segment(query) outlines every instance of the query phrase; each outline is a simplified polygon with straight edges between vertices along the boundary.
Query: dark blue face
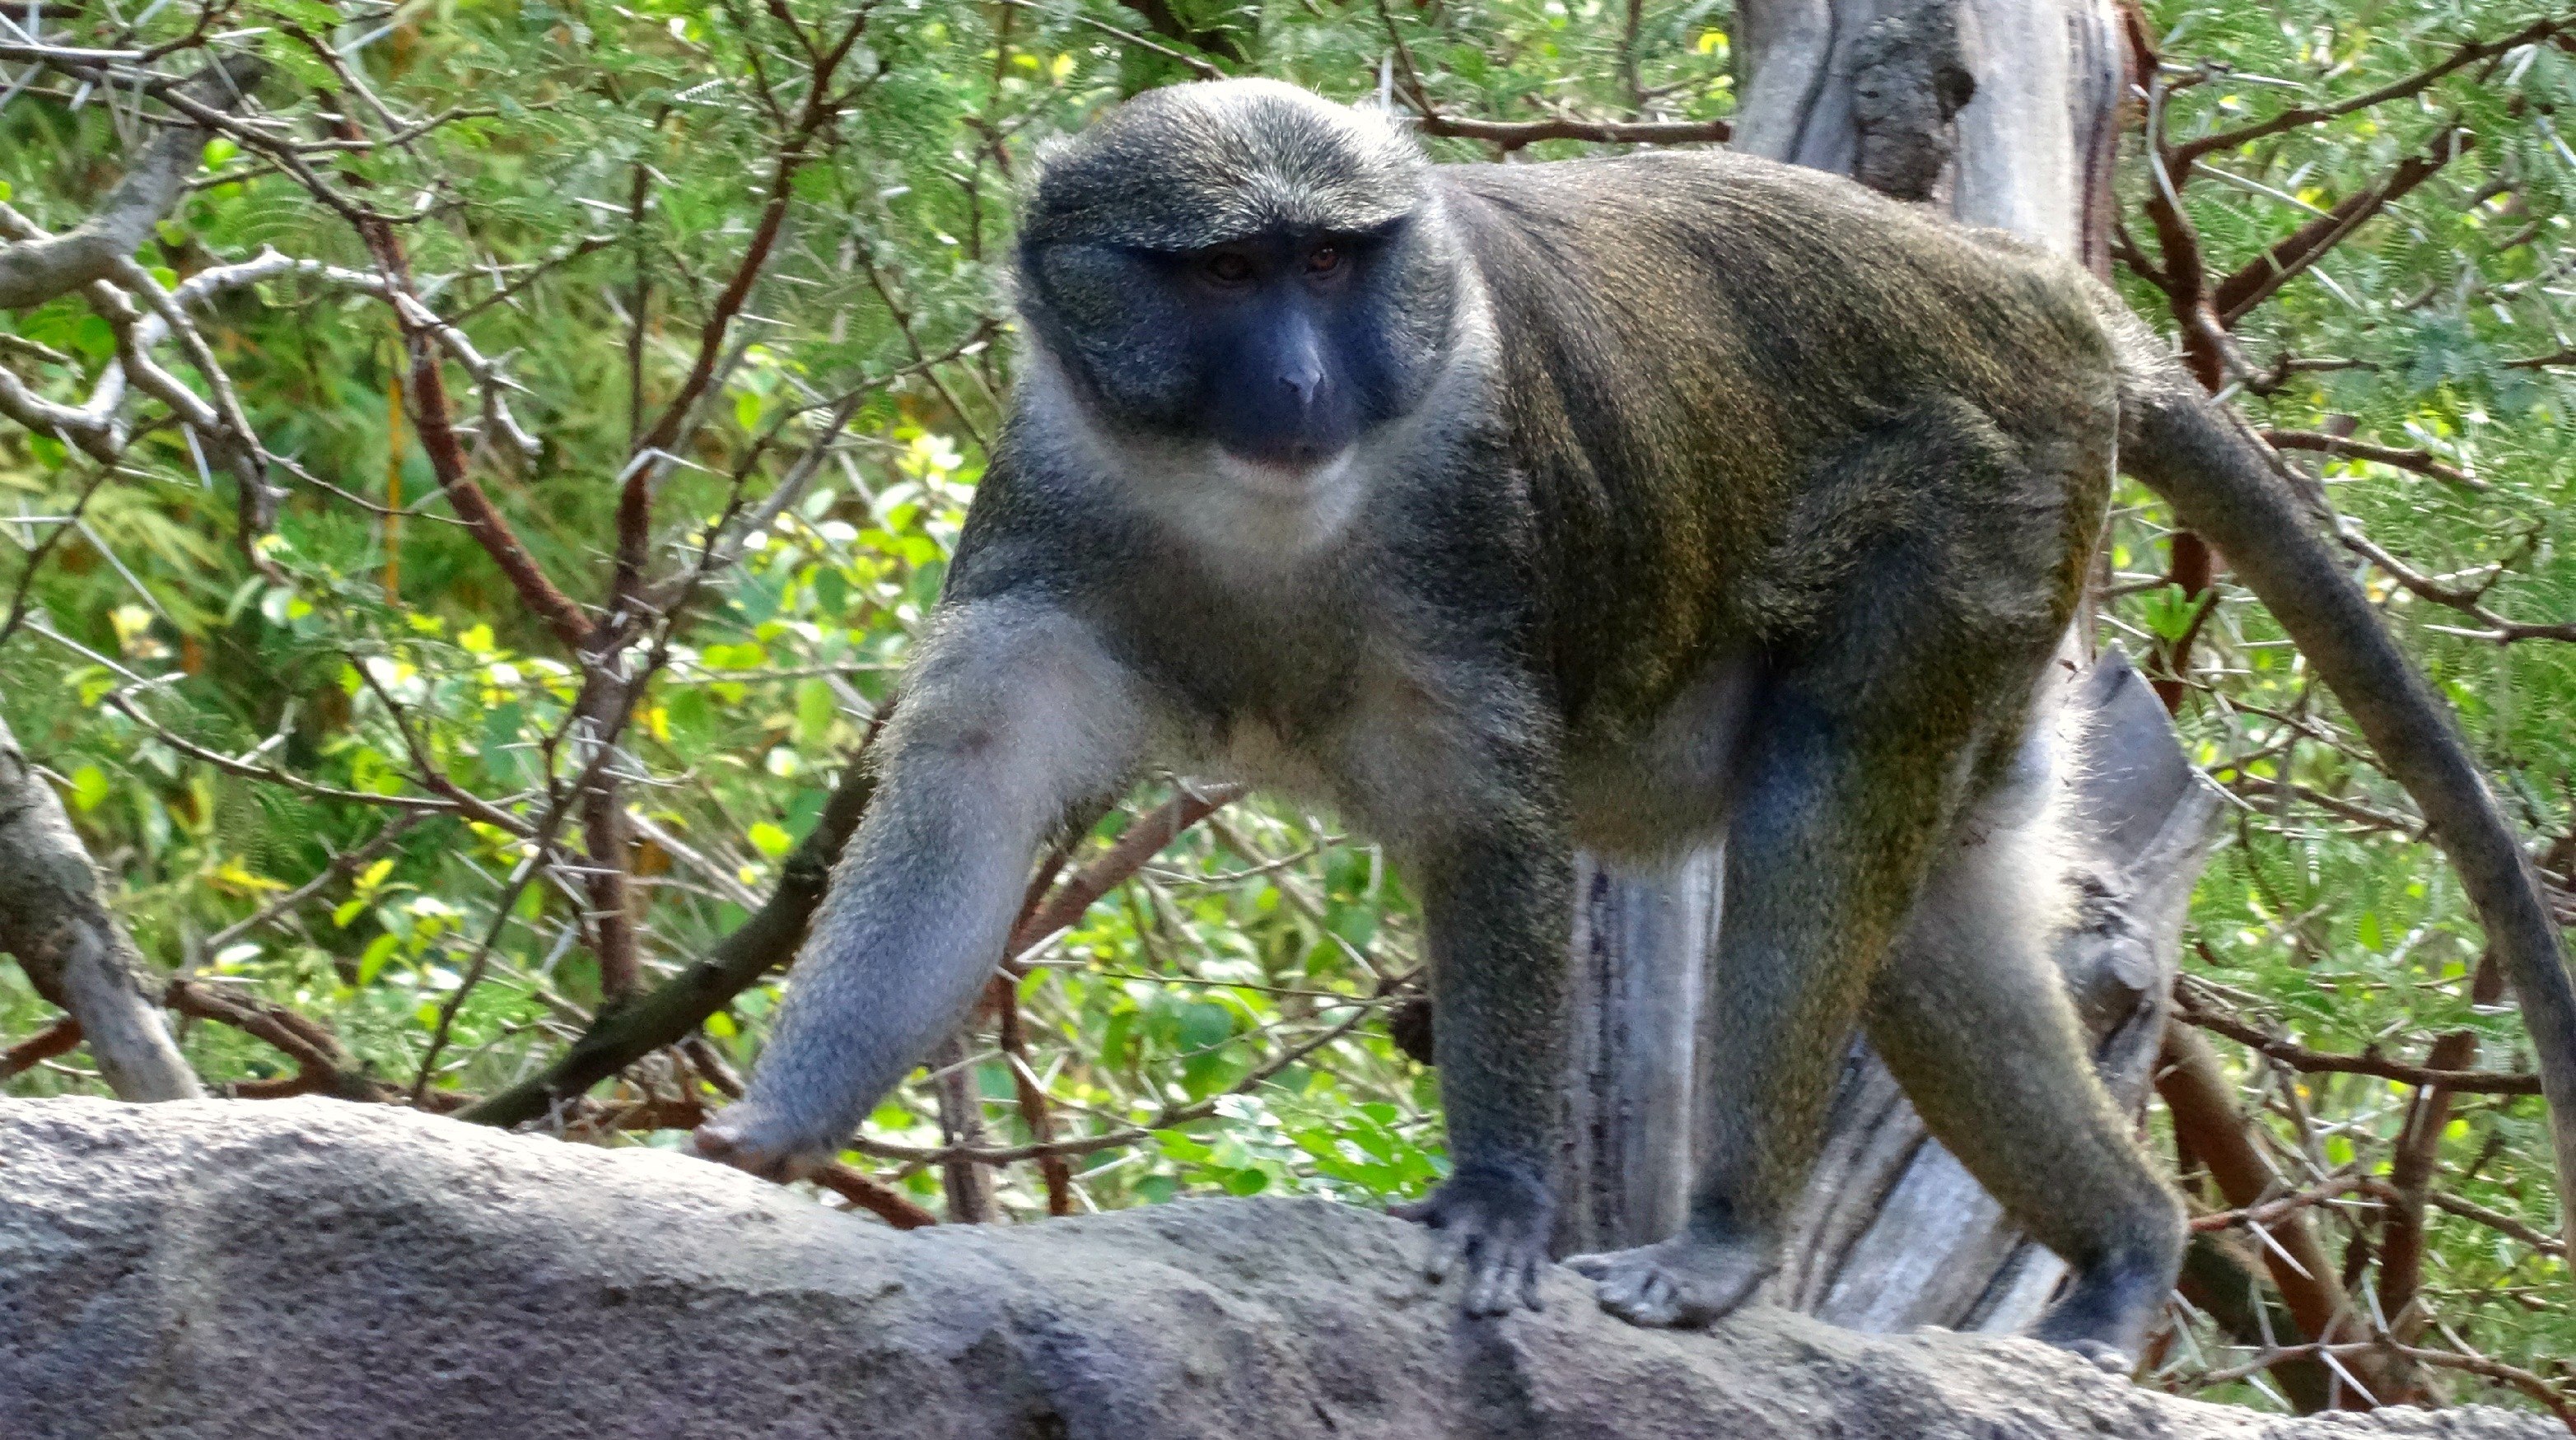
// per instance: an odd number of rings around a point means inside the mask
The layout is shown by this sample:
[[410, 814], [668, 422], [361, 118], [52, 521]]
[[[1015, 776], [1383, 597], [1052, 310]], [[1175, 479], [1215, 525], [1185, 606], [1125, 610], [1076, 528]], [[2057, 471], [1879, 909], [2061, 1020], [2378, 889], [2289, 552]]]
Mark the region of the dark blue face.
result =
[[1201, 431], [1238, 459], [1301, 468], [1327, 460], [1348, 448], [1377, 418], [1369, 401], [1386, 390], [1382, 346], [1373, 332], [1365, 275], [1382, 237], [1320, 234], [1264, 237], [1156, 258], [1185, 318], [1187, 365], [1198, 381]]
[[1454, 266], [1427, 252], [1415, 228], [1399, 223], [1373, 232], [1277, 231], [1189, 250], [1155, 250], [1116, 245], [1056, 243], [1023, 252], [1023, 311], [1048, 345], [1085, 381], [1101, 417], [1115, 425], [1178, 438], [1211, 441], [1233, 457], [1263, 465], [1302, 469], [1330, 459], [1418, 402], [1446, 344]]

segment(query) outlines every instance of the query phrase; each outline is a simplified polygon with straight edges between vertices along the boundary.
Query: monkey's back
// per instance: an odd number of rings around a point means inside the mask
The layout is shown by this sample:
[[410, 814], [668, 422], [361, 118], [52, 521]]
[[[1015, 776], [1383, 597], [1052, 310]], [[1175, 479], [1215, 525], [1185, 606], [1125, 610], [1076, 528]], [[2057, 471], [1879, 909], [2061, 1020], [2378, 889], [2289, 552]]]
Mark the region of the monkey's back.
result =
[[[1523, 468], [1543, 547], [1549, 637], [1569, 711], [1600, 710], [1612, 725], [1646, 721], [1719, 650], [1777, 644], [1785, 600], [1765, 577], [1815, 568], [1782, 552], [1798, 534], [1844, 522], [1810, 513], [1819, 502], [1872, 508], [1887, 525], [1953, 508], [2065, 509], [2044, 546], [2007, 546], [2002, 565], [2060, 573], [2092, 536], [2082, 521], [2099, 496], [2029, 494], [2028, 476], [1942, 463], [1953, 436], [1923, 435], [1919, 491], [1818, 501], [1819, 470], [1871, 438], [1964, 428], [2045, 470], [2098, 445], [2104, 485], [2116, 419], [2116, 361], [2079, 272], [2065, 262], [1883, 199], [1840, 177], [1723, 152], [1667, 152], [1596, 161], [1437, 167], [1441, 195], [1487, 287], [1500, 348], [1502, 425]], [[2056, 589], [2070, 576], [2029, 577]]]

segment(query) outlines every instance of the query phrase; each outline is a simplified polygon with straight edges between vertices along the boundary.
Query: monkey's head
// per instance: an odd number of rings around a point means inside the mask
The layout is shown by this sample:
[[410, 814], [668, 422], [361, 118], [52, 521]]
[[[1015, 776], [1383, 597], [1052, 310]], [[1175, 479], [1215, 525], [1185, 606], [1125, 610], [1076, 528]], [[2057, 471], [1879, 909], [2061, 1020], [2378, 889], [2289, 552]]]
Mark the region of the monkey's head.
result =
[[1018, 254], [1019, 306], [1032, 332], [1078, 388], [1091, 415], [1115, 432], [1206, 444], [1261, 472], [1291, 478], [1332, 462], [1375, 428], [1414, 409], [1440, 371], [1449, 343], [1458, 265], [1429, 187], [1426, 160], [1408, 138], [1383, 120], [1271, 81], [1224, 81], [1148, 91], [1043, 156], [1022, 217]]

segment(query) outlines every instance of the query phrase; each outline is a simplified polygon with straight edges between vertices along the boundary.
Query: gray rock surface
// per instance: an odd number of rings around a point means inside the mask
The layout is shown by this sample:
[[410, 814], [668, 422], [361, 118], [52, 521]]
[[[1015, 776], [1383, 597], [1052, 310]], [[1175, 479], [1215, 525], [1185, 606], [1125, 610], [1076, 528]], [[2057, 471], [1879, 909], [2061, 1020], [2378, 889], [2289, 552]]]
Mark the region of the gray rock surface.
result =
[[1602, 1315], [1570, 1272], [1549, 1280], [1545, 1314], [1469, 1323], [1412, 1275], [1421, 1237], [1386, 1217], [1314, 1201], [1200, 1201], [1024, 1227], [895, 1232], [673, 1153], [603, 1150], [496, 1132], [399, 1109], [316, 1100], [157, 1104], [0, 1100], [0, 1434], [15, 1440], [257, 1436], [269, 1440], [537, 1437], [1175, 1437], [1729, 1437], [1733, 1440], [2035, 1440], [2039, 1437], [2540, 1437], [2563, 1432], [2539, 1419], [2484, 1410], [2289, 1421], [2149, 1394], [2035, 1343], [1944, 1334], [1864, 1337], [1771, 1309], [1751, 1311], [1707, 1334], [1644, 1333]]

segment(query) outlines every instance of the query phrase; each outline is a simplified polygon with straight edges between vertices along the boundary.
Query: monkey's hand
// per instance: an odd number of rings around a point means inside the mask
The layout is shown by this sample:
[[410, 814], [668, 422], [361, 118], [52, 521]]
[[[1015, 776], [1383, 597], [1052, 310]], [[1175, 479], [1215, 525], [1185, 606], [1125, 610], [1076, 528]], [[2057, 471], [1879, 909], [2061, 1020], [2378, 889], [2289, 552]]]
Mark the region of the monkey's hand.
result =
[[1553, 1200], [1544, 1183], [1512, 1166], [1471, 1164], [1460, 1168], [1422, 1202], [1389, 1207], [1391, 1215], [1419, 1222], [1438, 1233], [1425, 1266], [1426, 1277], [1436, 1284], [1463, 1266], [1463, 1311], [1474, 1316], [1502, 1315], [1517, 1307], [1543, 1309], [1538, 1292], [1539, 1277], [1551, 1263], [1547, 1249], [1552, 1223]]
[[692, 1138], [698, 1156], [736, 1167], [767, 1179], [782, 1181], [798, 1178], [828, 1163], [837, 1148], [830, 1139], [817, 1141], [780, 1117], [751, 1101], [731, 1105], [697, 1127]]

